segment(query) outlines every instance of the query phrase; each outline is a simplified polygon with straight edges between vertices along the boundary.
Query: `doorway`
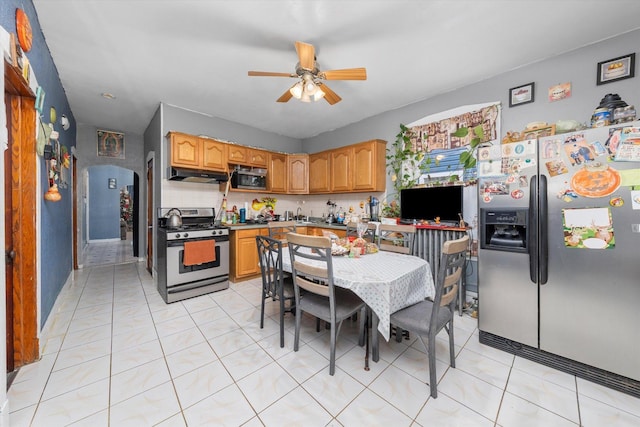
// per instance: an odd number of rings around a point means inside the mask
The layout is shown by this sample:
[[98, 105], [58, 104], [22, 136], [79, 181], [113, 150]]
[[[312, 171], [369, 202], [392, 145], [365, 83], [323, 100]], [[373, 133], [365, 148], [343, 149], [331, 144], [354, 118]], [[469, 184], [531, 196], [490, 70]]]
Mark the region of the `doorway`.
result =
[[86, 200], [83, 218], [83, 251], [81, 263], [83, 267], [99, 265], [128, 263], [138, 261], [138, 239], [139, 181], [138, 174], [132, 170], [113, 165], [94, 165], [85, 170], [85, 182]]

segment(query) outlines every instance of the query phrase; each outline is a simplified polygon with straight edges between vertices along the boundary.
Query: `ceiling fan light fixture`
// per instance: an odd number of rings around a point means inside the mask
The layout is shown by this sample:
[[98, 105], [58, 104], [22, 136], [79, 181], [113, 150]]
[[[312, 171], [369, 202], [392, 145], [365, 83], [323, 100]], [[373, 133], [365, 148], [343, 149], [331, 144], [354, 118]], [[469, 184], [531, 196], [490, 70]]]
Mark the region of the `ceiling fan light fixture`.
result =
[[303, 84], [301, 80], [300, 82], [296, 83], [292, 88], [291, 86], [290, 92], [293, 97], [300, 100], [303, 94]]
[[325, 96], [325, 92], [318, 86], [317, 85], [317, 89], [313, 95], [313, 100], [316, 101], [320, 100], [321, 99]]

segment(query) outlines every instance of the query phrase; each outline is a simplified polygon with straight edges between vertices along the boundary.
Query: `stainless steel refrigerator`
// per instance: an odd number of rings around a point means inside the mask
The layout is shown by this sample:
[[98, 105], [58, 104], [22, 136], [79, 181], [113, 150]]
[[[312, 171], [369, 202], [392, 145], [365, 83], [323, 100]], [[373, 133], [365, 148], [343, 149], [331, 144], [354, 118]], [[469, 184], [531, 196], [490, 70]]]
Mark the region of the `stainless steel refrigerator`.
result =
[[640, 159], [640, 121], [627, 124], [591, 129], [492, 147], [481, 147], [478, 152], [478, 213], [479, 219], [478, 281], [480, 341], [484, 343], [640, 396], [640, 262], [640, 190]]

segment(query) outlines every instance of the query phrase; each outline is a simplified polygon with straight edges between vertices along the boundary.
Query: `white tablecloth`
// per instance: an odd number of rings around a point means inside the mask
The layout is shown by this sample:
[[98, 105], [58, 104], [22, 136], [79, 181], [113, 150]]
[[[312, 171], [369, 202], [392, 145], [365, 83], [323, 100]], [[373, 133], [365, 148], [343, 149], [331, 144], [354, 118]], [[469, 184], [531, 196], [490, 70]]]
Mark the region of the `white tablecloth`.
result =
[[[357, 295], [375, 312], [379, 319], [378, 330], [388, 342], [390, 334], [390, 314], [400, 309], [418, 302], [435, 295], [434, 280], [428, 262], [419, 257], [382, 251], [377, 253], [364, 255], [359, 258], [350, 258], [346, 256], [334, 256], [332, 260], [335, 285], [352, 290]], [[283, 267], [285, 271], [291, 272], [291, 264], [288, 248], [283, 248]], [[301, 262], [314, 263], [309, 260], [302, 259]]]

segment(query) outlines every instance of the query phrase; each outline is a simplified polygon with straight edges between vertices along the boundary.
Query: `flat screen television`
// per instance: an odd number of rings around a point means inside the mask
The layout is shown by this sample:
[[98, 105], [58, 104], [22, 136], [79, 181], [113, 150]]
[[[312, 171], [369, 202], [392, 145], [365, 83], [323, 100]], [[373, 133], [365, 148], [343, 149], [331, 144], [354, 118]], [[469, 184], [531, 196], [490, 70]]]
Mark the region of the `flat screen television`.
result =
[[420, 221], [425, 220], [430, 221], [434, 221], [436, 217], [440, 217], [440, 222], [459, 222], [459, 214], [463, 214], [463, 186], [443, 186], [441, 187], [430, 187], [406, 189], [401, 190], [400, 201], [401, 221], [410, 223], [415, 220]]

